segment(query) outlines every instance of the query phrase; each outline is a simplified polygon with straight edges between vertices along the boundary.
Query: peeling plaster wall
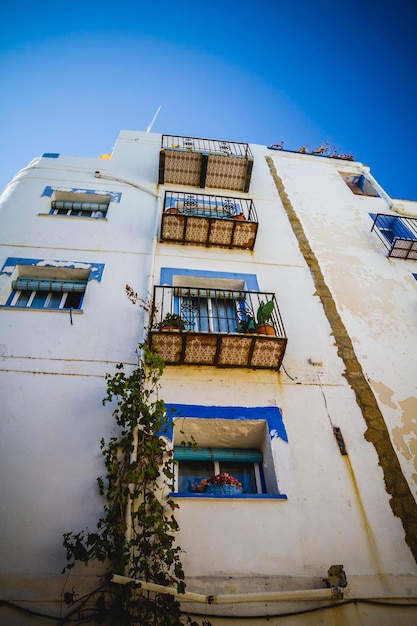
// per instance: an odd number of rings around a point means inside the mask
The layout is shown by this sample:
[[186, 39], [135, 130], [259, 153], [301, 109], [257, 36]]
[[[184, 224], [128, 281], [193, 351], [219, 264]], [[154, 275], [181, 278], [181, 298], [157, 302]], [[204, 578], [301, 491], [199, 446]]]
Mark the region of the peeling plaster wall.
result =
[[[412, 276], [413, 262], [385, 258], [382, 245], [370, 234], [368, 213], [389, 212], [389, 205], [384, 198], [347, 197], [350, 191], [347, 187], [333, 198], [330, 185], [340, 185], [337, 169], [343, 166], [328, 166], [301, 161], [296, 163], [268, 157], [267, 161], [282, 201], [304, 257], [308, 264], [327, 317], [331, 325], [337, 348], [346, 368], [345, 376], [354, 391], [368, 428], [364, 436], [375, 445], [388, 492], [392, 495], [391, 506], [403, 523], [407, 540], [417, 560], [417, 526], [416, 485], [417, 399], [415, 395], [415, 357], [417, 345], [415, 330], [415, 302], [417, 295], [416, 285]], [[326, 182], [330, 182], [328, 195], [321, 192]]]

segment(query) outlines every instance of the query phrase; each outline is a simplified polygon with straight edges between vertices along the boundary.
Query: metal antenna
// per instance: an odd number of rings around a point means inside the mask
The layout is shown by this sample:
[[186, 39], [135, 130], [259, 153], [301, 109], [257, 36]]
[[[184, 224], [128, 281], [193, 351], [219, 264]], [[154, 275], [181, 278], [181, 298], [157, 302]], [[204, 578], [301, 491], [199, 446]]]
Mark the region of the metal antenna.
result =
[[147, 131], [145, 132], [149, 133], [150, 132], [155, 121], [158, 115], [161, 108], [161, 106], [159, 106], [155, 114], [152, 119], [150, 124], [147, 128]]

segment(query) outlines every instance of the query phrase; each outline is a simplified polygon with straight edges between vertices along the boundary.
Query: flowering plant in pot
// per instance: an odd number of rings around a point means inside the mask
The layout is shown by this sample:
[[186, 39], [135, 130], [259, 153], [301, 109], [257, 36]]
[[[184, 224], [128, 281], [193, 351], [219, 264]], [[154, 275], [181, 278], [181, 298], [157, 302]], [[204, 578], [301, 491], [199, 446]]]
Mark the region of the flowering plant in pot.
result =
[[242, 491], [242, 483], [237, 478], [225, 472], [219, 474], [213, 475], [206, 479], [202, 479], [198, 485], [193, 485], [193, 490], [202, 493], [234, 493]]

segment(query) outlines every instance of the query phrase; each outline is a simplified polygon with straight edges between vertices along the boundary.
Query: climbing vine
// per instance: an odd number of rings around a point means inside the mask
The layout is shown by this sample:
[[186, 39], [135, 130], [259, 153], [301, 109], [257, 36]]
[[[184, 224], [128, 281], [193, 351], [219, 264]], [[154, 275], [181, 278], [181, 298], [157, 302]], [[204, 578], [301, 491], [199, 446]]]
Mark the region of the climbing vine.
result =
[[[105, 562], [108, 572], [143, 581], [173, 588], [180, 594], [185, 591], [184, 573], [180, 558], [181, 549], [175, 542], [178, 525], [174, 515], [176, 503], [166, 495], [171, 489], [173, 477], [172, 458], [164, 435], [168, 429], [164, 402], [158, 397], [159, 381], [165, 366], [160, 356], [145, 345], [140, 345], [139, 366], [129, 375], [122, 364], [118, 365], [115, 375], [107, 375], [107, 394], [102, 403], [116, 404], [113, 413], [117, 426], [117, 434], [108, 441], [102, 440], [101, 445], [106, 471], [105, 477], [98, 478], [99, 492], [105, 499], [104, 513], [94, 531], [71, 532], [64, 534], [64, 546], [67, 552], [67, 564], [63, 571], [71, 570], [77, 560], [85, 564], [95, 561]], [[189, 616], [182, 616], [179, 602], [174, 595], [144, 591], [138, 583], [132, 582], [126, 585], [109, 584], [99, 591], [97, 605], [100, 609], [96, 614], [108, 624], [126, 626], [134, 624], [176, 626], [183, 624], [198, 626]]]

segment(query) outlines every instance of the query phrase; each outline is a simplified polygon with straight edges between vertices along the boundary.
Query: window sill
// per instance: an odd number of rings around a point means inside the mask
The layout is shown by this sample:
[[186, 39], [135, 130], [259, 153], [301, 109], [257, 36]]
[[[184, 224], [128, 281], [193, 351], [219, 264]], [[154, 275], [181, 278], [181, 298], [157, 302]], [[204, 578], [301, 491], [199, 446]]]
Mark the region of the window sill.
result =
[[169, 493], [169, 497], [176, 498], [206, 499], [221, 499], [244, 500], [250, 499], [257, 500], [288, 500], [287, 496], [284, 494], [250, 494], [228, 495], [223, 495], [204, 493], [173, 492]]
[[92, 221], [103, 221], [107, 222], [109, 218], [105, 217], [93, 217], [87, 216], [65, 215], [58, 215], [47, 213], [38, 213], [38, 216], [42, 217], [57, 218], [65, 218], [76, 219]]
[[42, 312], [65, 313], [68, 315], [71, 311], [71, 314], [83, 314], [83, 309], [72, 309], [68, 308], [64, 309], [44, 308], [40, 307], [20, 307], [16, 306], [0, 305], [0, 309], [4, 309], [16, 311], [27, 311]]

